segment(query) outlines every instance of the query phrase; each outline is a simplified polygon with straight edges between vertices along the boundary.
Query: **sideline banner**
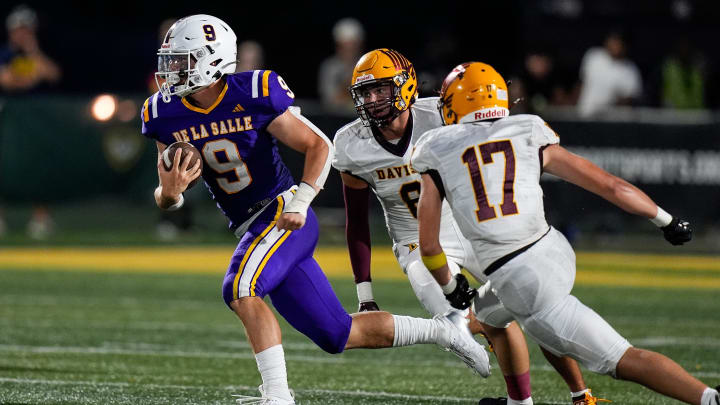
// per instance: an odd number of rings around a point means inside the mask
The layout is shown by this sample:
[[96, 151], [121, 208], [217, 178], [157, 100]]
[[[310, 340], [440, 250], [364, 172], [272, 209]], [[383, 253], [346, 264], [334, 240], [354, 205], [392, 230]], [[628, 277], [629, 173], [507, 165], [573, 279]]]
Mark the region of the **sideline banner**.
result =
[[[623, 178], [642, 189], [666, 211], [689, 220], [699, 229], [718, 224], [720, 220], [720, 124], [683, 125], [593, 122], [550, 122], [551, 127], [559, 134], [562, 146], [588, 159], [609, 172]], [[636, 218], [594, 195], [548, 175], [543, 175], [542, 183], [545, 193], [546, 211], [553, 222], [586, 230], [605, 231], [620, 231], [631, 223], [637, 222]]]

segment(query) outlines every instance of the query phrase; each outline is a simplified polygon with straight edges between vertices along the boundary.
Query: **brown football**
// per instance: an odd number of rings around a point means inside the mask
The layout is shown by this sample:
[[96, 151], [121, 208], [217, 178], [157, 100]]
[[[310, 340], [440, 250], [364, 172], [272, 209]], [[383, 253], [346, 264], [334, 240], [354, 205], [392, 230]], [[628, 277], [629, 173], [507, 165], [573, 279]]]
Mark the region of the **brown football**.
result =
[[[166, 170], [171, 170], [173, 164], [173, 160], [177, 149], [182, 148], [181, 161], [189, 154], [191, 154], [190, 162], [188, 167], [192, 167], [199, 158], [200, 162], [200, 168], [202, 173], [203, 163], [199, 150], [189, 143], [185, 142], [175, 142], [170, 145], [163, 151], [162, 156], [163, 164]], [[188, 185], [188, 189], [192, 188], [196, 184], [201, 180], [201, 175]]]

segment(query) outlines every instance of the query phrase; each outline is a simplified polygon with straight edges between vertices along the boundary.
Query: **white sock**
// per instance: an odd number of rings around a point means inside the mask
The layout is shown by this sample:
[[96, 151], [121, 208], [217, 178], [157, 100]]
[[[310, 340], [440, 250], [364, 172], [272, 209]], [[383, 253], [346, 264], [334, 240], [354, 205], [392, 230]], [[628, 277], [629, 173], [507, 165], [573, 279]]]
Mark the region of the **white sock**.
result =
[[717, 390], [707, 387], [703, 393], [701, 399], [701, 405], [720, 405], [720, 395]]
[[437, 334], [439, 326], [435, 320], [431, 319], [425, 319], [406, 316], [392, 315], [394, 323], [394, 332], [393, 347], [405, 346], [426, 343], [437, 343]]
[[586, 389], [576, 392], [571, 392], [571, 397], [573, 398], [581, 396], [590, 391], [586, 387]]
[[268, 397], [277, 398], [290, 401], [292, 398], [288, 387], [286, 367], [282, 345], [278, 344], [255, 354], [257, 365], [263, 381], [263, 389]]
[[507, 400], [507, 405], [532, 405], [534, 404], [531, 396], [523, 400], [518, 401], [508, 397]]

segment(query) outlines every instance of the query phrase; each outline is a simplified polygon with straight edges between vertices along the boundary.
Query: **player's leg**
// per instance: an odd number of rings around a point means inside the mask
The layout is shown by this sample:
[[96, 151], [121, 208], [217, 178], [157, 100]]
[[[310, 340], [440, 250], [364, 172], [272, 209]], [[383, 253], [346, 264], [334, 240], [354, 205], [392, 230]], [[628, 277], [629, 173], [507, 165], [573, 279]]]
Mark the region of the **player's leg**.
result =
[[[664, 395], [692, 404], [713, 405], [720, 404], [720, 397], [717, 392], [692, 376], [678, 364], [669, 358], [659, 353], [632, 347], [627, 350], [618, 363], [616, 369], [616, 376], [620, 379], [636, 382]], [[704, 395], [707, 401], [701, 402]]]
[[560, 357], [556, 356], [541, 346], [539, 346], [545, 358], [564, 380], [572, 392], [579, 392], [585, 390], [587, 387], [584, 381], [584, 379], [576, 361], [566, 356]]
[[274, 315], [262, 298], [258, 297], [243, 297], [230, 302], [230, 307], [237, 315], [243, 323], [248, 340], [254, 353], [258, 353], [270, 347], [281, 344], [281, 333], [279, 325]]
[[508, 404], [532, 404], [529, 368], [529, 355], [524, 335], [510, 313], [503, 308], [502, 304], [490, 289], [488, 283], [478, 288], [478, 293], [473, 301], [473, 311], [478, 320], [482, 325], [485, 334], [492, 346], [507, 385], [508, 399]]
[[436, 344], [454, 353], [464, 361], [472, 369], [486, 378], [489, 374], [489, 360], [483, 346], [473, 339], [467, 326], [467, 319], [462, 312], [454, 310], [446, 314], [429, 319], [417, 318], [406, 316], [393, 315], [386, 312], [366, 312], [353, 315], [352, 327], [345, 349], [360, 348], [375, 348], [407, 346], [417, 344]]
[[[553, 354], [559, 356], [568, 355], [579, 361], [592, 371], [632, 380], [664, 394], [691, 404], [700, 404], [700, 399], [707, 387], [686, 373], [680, 366], [663, 356], [635, 349], [600, 316], [569, 293], [574, 279], [575, 270], [574, 253], [564, 237], [554, 230], [524, 254], [508, 262], [506, 269], [493, 274], [490, 282], [505, 306], [522, 325], [527, 334]], [[644, 361], [655, 362], [652, 366]], [[624, 365], [619, 365], [622, 357]]]
[[425, 319], [393, 315], [383, 311], [374, 311], [348, 315], [343, 308], [333, 291], [325, 275], [312, 257], [308, 257], [296, 267], [276, 289], [270, 294], [276, 309], [291, 325], [304, 334], [329, 353], [339, 353], [346, 349], [361, 348], [381, 348], [426, 343], [435, 343], [454, 352], [478, 373], [486, 376], [489, 372], [489, 362], [484, 348], [474, 340], [467, 329], [466, 320], [460, 312], [454, 311], [446, 316], [439, 316], [433, 319]]
[[262, 386], [263, 397], [272, 398], [287, 404], [294, 403], [287, 382], [287, 375], [279, 325], [274, 315], [262, 298], [285, 278], [289, 266], [285, 246], [293, 235], [297, 239], [293, 232], [279, 230], [275, 226], [277, 218], [281, 212], [283, 197], [279, 197], [250, 227], [242, 237], [234, 253], [223, 284], [223, 297], [227, 305], [233, 310], [243, 323], [248, 340], [254, 353], [263, 382]]

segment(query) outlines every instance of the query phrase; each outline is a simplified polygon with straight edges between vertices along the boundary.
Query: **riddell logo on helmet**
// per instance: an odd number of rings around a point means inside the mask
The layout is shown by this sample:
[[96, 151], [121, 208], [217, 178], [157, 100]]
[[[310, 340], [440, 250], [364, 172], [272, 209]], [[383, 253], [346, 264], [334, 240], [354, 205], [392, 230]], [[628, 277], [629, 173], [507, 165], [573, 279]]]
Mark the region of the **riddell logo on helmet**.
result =
[[507, 108], [496, 106], [469, 112], [463, 116], [459, 121], [461, 123], [465, 123], [491, 119], [507, 117], [509, 115], [509, 111]]
[[364, 75], [358, 76], [355, 81], [355, 84], [369, 80], [375, 79], [373, 78], [375, 77], [371, 74], [366, 74]]
[[491, 109], [489, 110], [479, 111], [475, 112], [474, 117], [475, 120], [480, 120], [492, 118], [498, 118], [507, 116], [508, 112], [506, 109]]

